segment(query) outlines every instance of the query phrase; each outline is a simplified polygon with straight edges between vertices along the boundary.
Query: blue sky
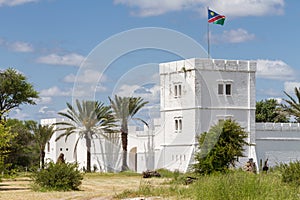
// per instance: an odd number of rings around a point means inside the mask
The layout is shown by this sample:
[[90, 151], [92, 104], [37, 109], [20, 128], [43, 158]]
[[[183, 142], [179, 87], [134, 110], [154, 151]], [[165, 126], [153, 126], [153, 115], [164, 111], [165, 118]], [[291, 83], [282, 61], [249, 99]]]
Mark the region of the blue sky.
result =
[[[137, 94], [150, 101], [148, 111], [159, 102], [159, 92], [157, 70], [157, 63], [171, 61], [179, 58], [171, 53], [160, 50], [145, 49], [138, 51], [132, 51], [113, 60], [110, 65], [105, 67], [107, 74], [94, 69], [82, 70], [82, 63], [102, 42], [113, 39], [115, 35], [131, 29], [147, 27], [159, 27], [177, 31], [194, 40], [207, 49], [206, 35], [207, 31], [207, 6], [217, 12], [226, 16], [225, 26], [210, 24], [211, 52], [211, 58], [253, 60], [258, 60], [257, 83], [257, 100], [268, 98], [284, 98], [283, 91], [292, 92], [295, 86], [300, 86], [299, 70], [300, 66], [300, 61], [297, 57], [300, 49], [300, 29], [297, 24], [300, 14], [299, 9], [300, 1], [292, 0], [237, 0], [233, 1], [209, 0], [105, 0], [101, 1], [67, 0], [0, 0], [0, 58], [1, 62], [0, 69], [12, 67], [23, 73], [40, 93], [40, 98], [35, 106], [22, 106], [9, 114], [10, 117], [27, 120], [31, 119], [38, 120], [42, 118], [55, 117], [57, 112], [65, 110], [66, 102], [74, 101], [74, 83], [83, 83], [88, 84], [97, 82], [97, 88], [92, 92], [96, 99], [107, 103], [107, 97], [116, 93], [120, 95]], [[84, 98], [89, 90], [86, 89], [75, 97]], [[117, 44], [113, 49], [107, 49], [108, 52], [118, 50]], [[136, 41], [124, 41], [120, 43], [133, 43]]]

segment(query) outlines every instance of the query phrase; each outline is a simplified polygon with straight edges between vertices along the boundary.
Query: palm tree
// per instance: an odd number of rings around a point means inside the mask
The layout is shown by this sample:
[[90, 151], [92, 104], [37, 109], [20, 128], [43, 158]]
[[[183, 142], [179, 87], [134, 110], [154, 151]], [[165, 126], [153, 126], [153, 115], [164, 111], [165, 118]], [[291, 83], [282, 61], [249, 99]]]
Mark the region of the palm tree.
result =
[[300, 88], [295, 87], [294, 90], [295, 94], [297, 98], [297, 100], [296, 100], [290, 95], [286, 92], [283, 93], [290, 99], [284, 99], [284, 101], [289, 105], [283, 105], [284, 110], [288, 112], [291, 115], [295, 116], [298, 122], [300, 122]]
[[29, 126], [33, 132], [35, 142], [38, 144], [40, 153], [40, 166], [43, 170], [44, 169], [45, 157], [45, 148], [47, 143], [48, 143], [52, 136], [55, 132], [54, 126], [44, 125], [44, 126], [40, 124], [39, 125], [33, 124]]
[[121, 125], [121, 137], [123, 154], [122, 157], [122, 171], [128, 170], [127, 161], [127, 156], [128, 136], [128, 124], [130, 120], [130, 119], [134, 119], [142, 121], [143, 123], [147, 125], [147, 123], [143, 120], [139, 118], [133, 118], [136, 113], [149, 102], [145, 101], [140, 97], [122, 97], [115, 95], [115, 99], [113, 100], [109, 97], [112, 109], [114, 110], [116, 118], [120, 121]]
[[76, 100], [77, 111], [71, 104], [67, 103], [68, 108], [67, 113], [59, 112], [58, 114], [62, 115], [70, 120], [70, 122], [60, 122], [55, 124], [64, 126], [58, 130], [64, 130], [65, 132], [59, 136], [56, 140], [58, 140], [65, 136], [66, 141], [70, 135], [78, 133], [79, 135], [78, 139], [77, 139], [75, 144], [74, 153], [76, 152], [78, 143], [80, 139], [85, 139], [86, 143], [87, 151], [86, 153], [87, 157], [87, 163], [86, 168], [87, 172], [91, 172], [91, 142], [94, 136], [97, 137], [99, 134], [105, 137], [103, 133], [110, 132], [112, 127], [115, 126], [115, 120], [112, 114], [112, 109], [108, 106], [104, 106], [104, 104], [97, 101], [82, 101]]

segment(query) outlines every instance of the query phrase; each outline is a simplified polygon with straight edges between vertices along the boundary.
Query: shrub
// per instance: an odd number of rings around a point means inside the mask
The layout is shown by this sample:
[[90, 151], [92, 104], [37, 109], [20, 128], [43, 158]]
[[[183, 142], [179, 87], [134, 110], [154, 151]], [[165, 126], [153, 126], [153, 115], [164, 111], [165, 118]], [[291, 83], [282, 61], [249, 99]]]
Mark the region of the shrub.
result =
[[300, 161], [296, 161], [294, 162], [290, 162], [289, 164], [285, 164], [281, 163], [278, 167], [277, 169], [280, 171], [282, 179], [283, 182], [298, 186], [300, 186]]
[[244, 147], [246, 145], [248, 145], [246, 141], [247, 135], [245, 131], [238, 123], [230, 119], [225, 121], [221, 121], [216, 125], [210, 128], [209, 132], [205, 132], [201, 134], [198, 138], [199, 145], [198, 150], [195, 154], [195, 158], [196, 162], [192, 167], [194, 171], [200, 174], [210, 174], [216, 172], [226, 172], [230, 166], [234, 166], [236, 161], [238, 157], [243, 157]]
[[77, 164], [65, 163], [55, 164], [52, 162], [48, 164], [48, 165], [45, 170], [38, 171], [33, 174], [34, 183], [42, 189], [50, 190], [63, 191], [74, 190], [78, 190], [78, 188], [81, 184], [81, 182], [83, 178], [83, 176], [78, 169], [78, 165]]

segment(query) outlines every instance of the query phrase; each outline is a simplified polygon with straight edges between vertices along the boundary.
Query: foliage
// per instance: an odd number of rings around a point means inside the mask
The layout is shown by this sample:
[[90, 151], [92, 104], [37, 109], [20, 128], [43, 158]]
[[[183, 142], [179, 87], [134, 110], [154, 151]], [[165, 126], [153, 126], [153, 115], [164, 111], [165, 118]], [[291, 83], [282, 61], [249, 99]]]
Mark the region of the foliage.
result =
[[112, 127], [114, 127], [115, 120], [112, 114], [111, 108], [98, 101], [82, 101], [76, 100], [77, 111], [71, 104], [67, 103], [68, 109], [66, 113], [60, 112], [59, 114], [65, 117], [71, 121], [68, 121], [56, 123], [56, 125], [61, 125], [64, 127], [59, 130], [64, 130], [65, 132], [59, 136], [56, 140], [58, 140], [64, 137], [66, 141], [70, 135], [78, 133], [79, 136], [75, 144], [74, 152], [76, 152], [77, 146], [80, 139], [86, 139], [87, 155], [87, 164], [86, 168], [87, 172], [91, 172], [91, 142], [93, 137], [97, 137], [101, 134], [106, 139], [106, 132], [112, 132]]
[[12, 109], [18, 107], [22, 104], [35, 104], [35, 99], [38, 98], [38, 92], [34, 90], [33, 85], [27, 82], [27, 78], [22, 74], [11, 68], [10, 68], [3, 71], [0, 71], [0, 120]]
[[7, 127], [5, 127], [4, 123], [1, 123], [0, 121], [0, 172], [4, 172], [4, 170], [11, 164], [9, 163], [5, 163], [5, 159], [7, 156], [9, 152], [9, 148], [11, 147], [11, 142], [16, 136], [16, 134], [12, 134]]
[[38, 163], [38, 149], [29, 128], [31, 124], [35, 124], [37, 122], [31, 121], [22, 121], [15, 119], [8, 119], [6, 122], [6, 126], [9, 127], [11, 133], [16, 133], [16, 137], [12, 140], [11, 141], [11, 145], [9, 149], [10, 152], [5, 160], [9, 163], [12, 163], [10, 170], [13, 169], [21, 171], [25, 170], [25, 168], [30, 168]]
[[40, 171], [38, 171], [33, 174], [34, 183], [42, 189], [59, 191], [78, 190], [80, 185], [81, 185], [83, 179], [83, 175], [81, 173], [78, 169], [78, 164], [66, 163], [55, 164], [51, 161], [46, 168]]
[[225, 174], [215, 174], [208, 176], [204, 176], [200, 177], [196, 183], [191, 186], [190, 191], [192, 197], [191, 199], [221, 200], [225, 199], [229, 200], [242, 199], [253, 199], [257, 200], [274, 199], [290, 199], [288, 200], [298, 199], [298, 195], [296, 190], [292, 187], [285, 187], [277, 176], [275, 176], [272, 174], [264, 175], [266, 174], [258, 175], [241, 171], [235, 171]]
[[172, 185], [168, 187], [155, 187], [150, 181], [146, 181], [141, 183], [137, 190], [126, 190], [121, 193], [114, 196], [116, 198], [121, 199], [139, 197], [158, 197], [156, 196], [162, 197], [165, 199], [170, 199], [170, 197], [177, 197], [177, 199], [183, 199], [183, 197], [188, 195], [187, 192], [188, 192], [186, 188], [181, 187], [178, 185]]
[[33, 132], [33, 138], [39, 148], [40, 156], [40, 166], [43, 170], [44, 167], [45, 155], [45, 148], [47, 143], [48, 143], [52, 136], [55, 132], [54, 126], [44, 125], [44, 126], [40, 124], [32, 124], [30, 127]]
[[205, 176], [190, 175], [198, 178], [195, 182], [187, 187], [179, 182], [177, 181], [173, 181], [167, 182], [171, 185], [164, 184], [160, 186], [156, 186], [148, 178], [146, 182], [142, 182], [137, 190], [126, 190], [114, 197], [119, 198], [128, 198], [157, 196], [168, 199], [195, 199], [216, 200], [220, 200], [227, 199], [225, 200], [248, 199], [262, 200], [269, 199], [280, 199], [291, 200], [298, 199], [298, 195], [299, 191], [296, 187], [285, 185], [281, 182], [280, 177], [273, 173], [265, 174], [258, 174], [260, 175], [245, 172], [238, 170], [234, 170], [227, 173], [215, 173]]
[[295, 95], [297, 99], [297, 100], [295, 99], [290, 95], [286, 92], [283, 93], [290, 99], [284, 99], [284, 101], [289, 105], [282, 104], [283, 109], [291, 115], [295, 117], [298, 123], [299, 121], [300, 123], [300, 88], [295, 87], [294, 90]]
[[294, 161], [296, 162], [291, 162], [288, 164], [281, 163], [277, 168], [278, 171], [280, 171], [282, 179], [283, 182], [298, 186], [300, 186], [300, 161]]
[[289, 120], [287, 114], [288, 116], [288, 113], [283, 111], [283, 110], [279, 103], [274, 99], [269, 99], [265, 100], [262, 100], [258, 102], [256, 102], [256, 122], [282, 122], [280, 123], [288, 122]]
[[134, 118], [134, 117], [148, 102], [143, 100], [143, 98], [139, 97], [122, 97], [115, 95], [115, 97], [113, 101], [109, 96], [109, 99], [110, 103], [115, 115], [116, 119], [120, 121], [121, 125], [121, 130], [122, 147], [123, 151], [122, 162], [122, 171], [124, 171], [128, 170], [127, 159], [128, 134], [128, 124], [131, 119], [142, 121], [143, 123], [147, 125], [147, 123], [143, 120], [139, 118]]
[[221, 121], [207, 132], [202, 133], [198, 138], [199, 146], [198, 152], [196, 152], [195, 157], [196, 163], [192, 167], [195, 172], [202, 174], [209, 174], [217, 171], [224, 172], [232, 165], [233, 167], [235, 162], [238, 158], [243, 156], [243, 147], [248, 143], [244, 140], [247, 138], [247, 134], [241, 126], [236, 122], [232, 120], [228, 120], [224, 121]]

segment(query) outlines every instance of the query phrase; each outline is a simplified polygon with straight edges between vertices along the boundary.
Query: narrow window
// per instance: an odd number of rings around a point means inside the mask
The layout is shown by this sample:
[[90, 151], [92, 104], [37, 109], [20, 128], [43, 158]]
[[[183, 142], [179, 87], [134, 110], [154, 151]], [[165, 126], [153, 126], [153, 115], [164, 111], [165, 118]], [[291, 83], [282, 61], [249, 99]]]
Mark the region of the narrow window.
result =
[[223, 84], [218, 84], [218, 93], [219, 95], [223, 95], [224, 91], [223, 93]]
[[175, 131], [178, 131], [178, 120], [176, 118], [175, 123]]
[[181, 87], [182, 89], [181, 85], [178, 85], [178, 96], [181, 97], [181, 92], [182, 94]]
[[182, 120], [180, 119], [177, 121], [179, 122], [179, 126], [178, 130], [181, 131], [182, 129]]
[[182, 93], [182, 85], [180, 84], [175, 84], [174, 87], [174, 97], [176, 98], [181, 97]]
[[226, 95], [231, 95], [231, 84], [226, 84], [225, 89], [226, 87]]

